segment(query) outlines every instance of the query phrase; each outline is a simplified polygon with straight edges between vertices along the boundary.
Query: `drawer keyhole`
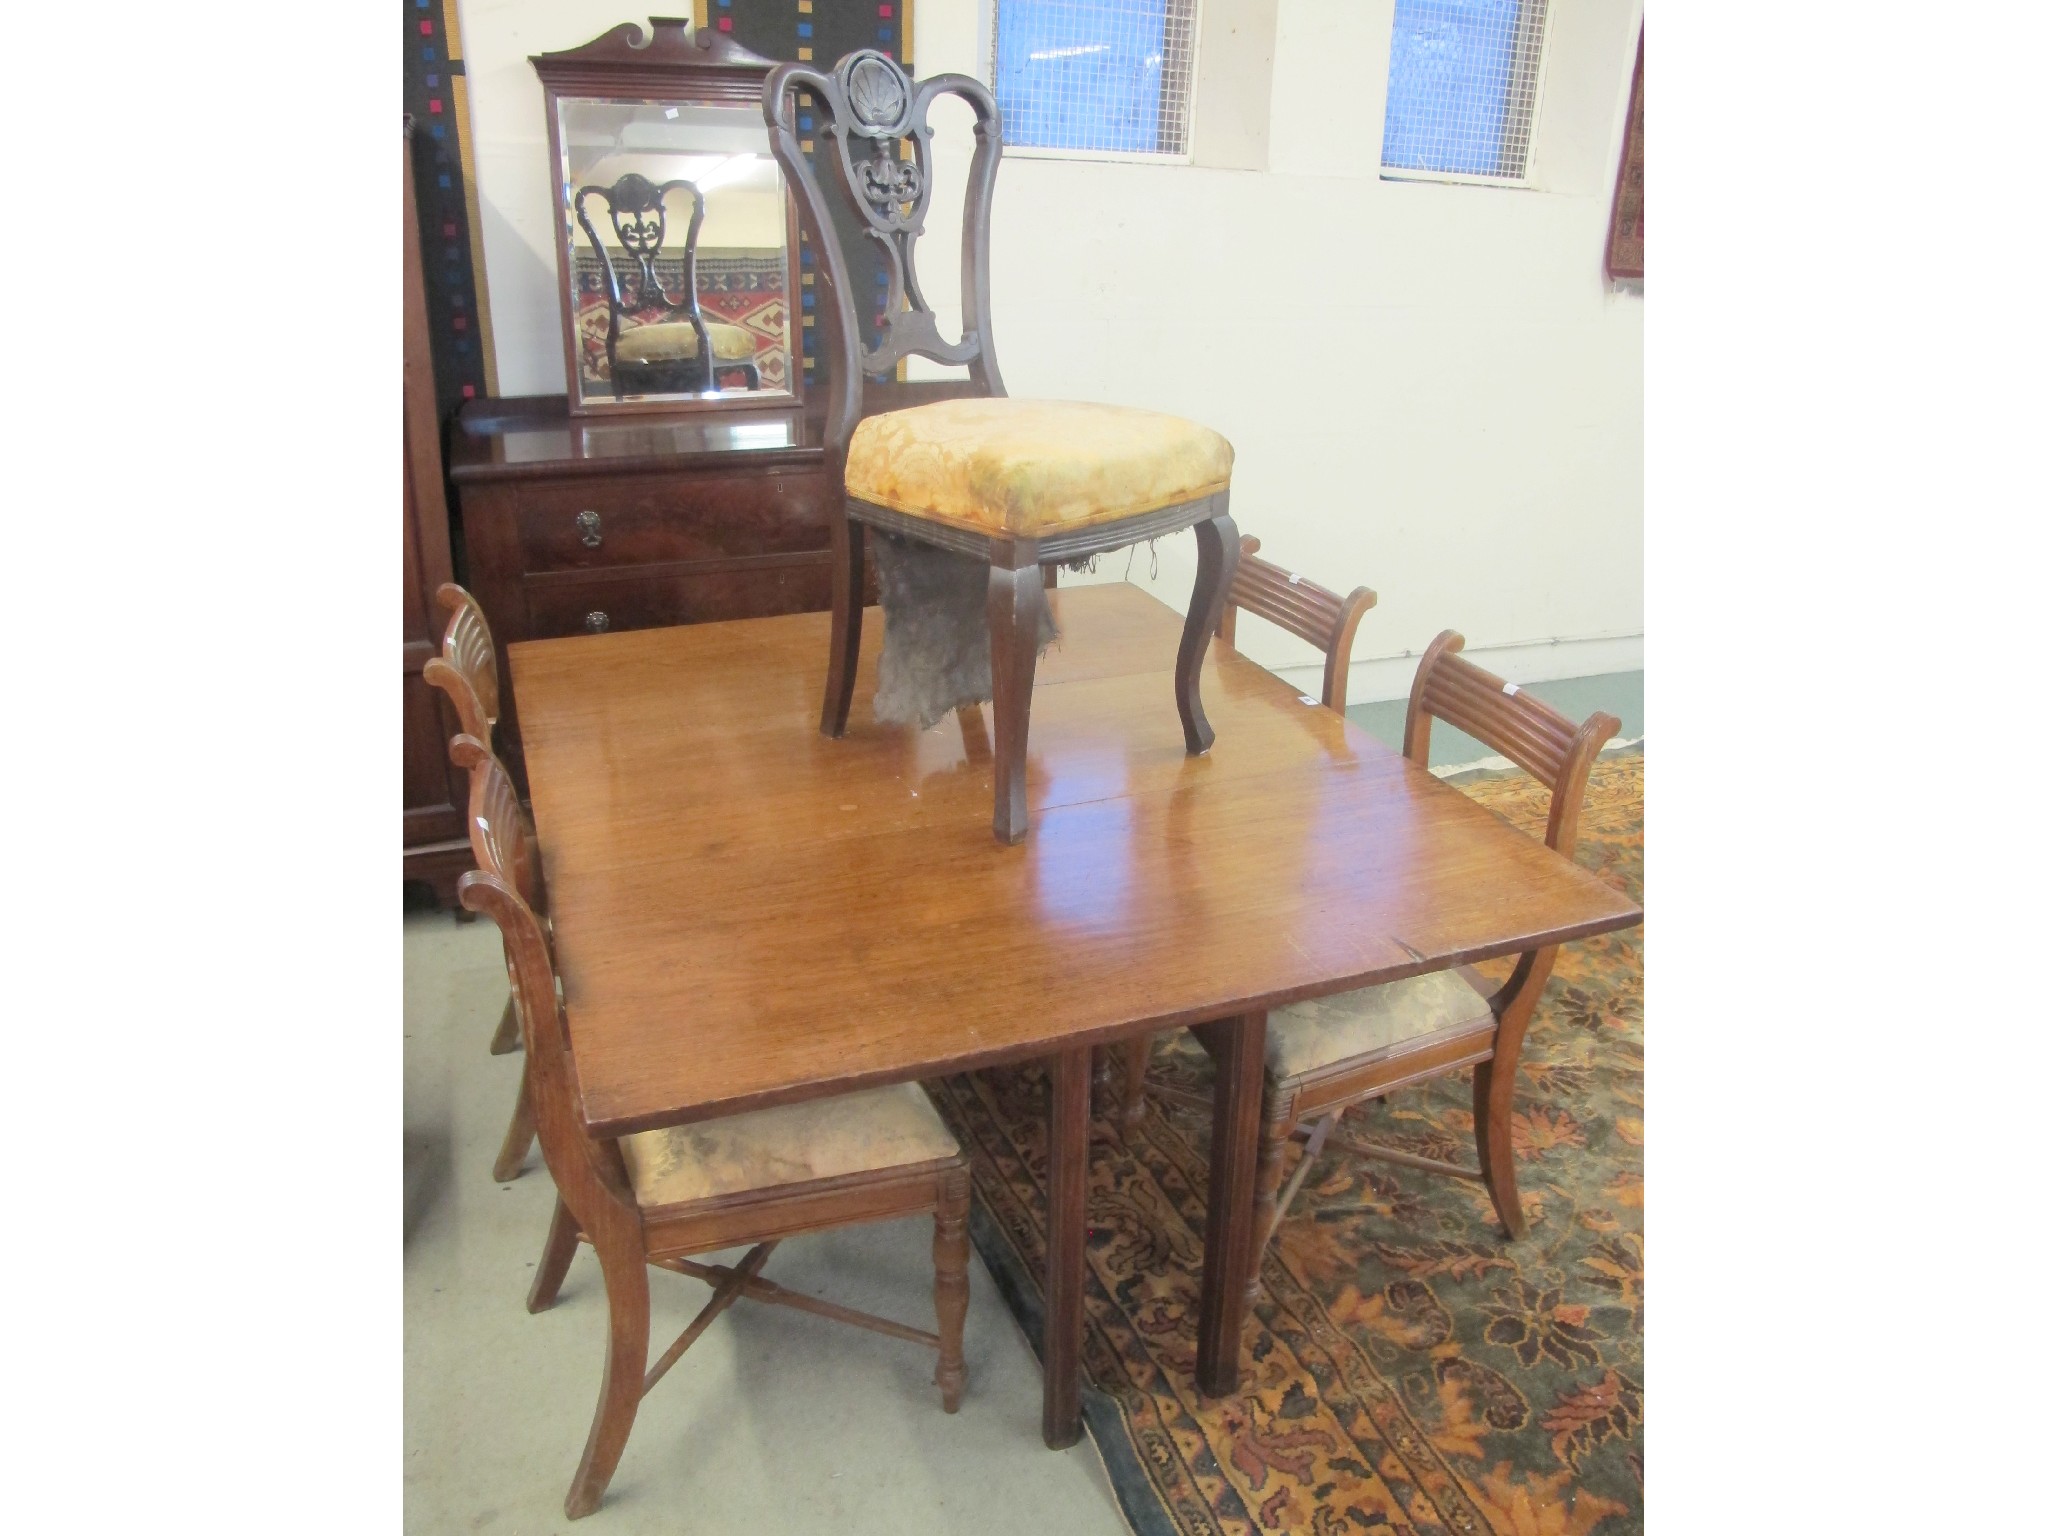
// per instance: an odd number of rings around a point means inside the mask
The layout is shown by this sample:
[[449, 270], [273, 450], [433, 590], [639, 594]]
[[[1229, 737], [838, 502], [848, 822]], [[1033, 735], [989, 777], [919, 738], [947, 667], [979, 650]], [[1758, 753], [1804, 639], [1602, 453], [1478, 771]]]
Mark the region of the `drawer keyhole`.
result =
[[579, 513], [574, 521], [581, 535], [582, 542], [586, 547], [597, 548], [604, 542], [600, 514], [593, 510], [586, 510]]
[[587, 613], [584, 622], [584, 626], [587, 631], [594, 634], [606, 632], [610, 626], [610, 621], [608, 613], [600, 610]]

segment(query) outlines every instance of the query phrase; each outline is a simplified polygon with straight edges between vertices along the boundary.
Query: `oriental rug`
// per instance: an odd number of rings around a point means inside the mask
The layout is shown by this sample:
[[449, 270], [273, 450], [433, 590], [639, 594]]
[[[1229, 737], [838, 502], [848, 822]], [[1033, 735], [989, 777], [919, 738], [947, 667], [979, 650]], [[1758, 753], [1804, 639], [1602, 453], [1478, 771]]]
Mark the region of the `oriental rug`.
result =
[[[1114, 1090], [1100, 1090], [1090, 1170], [1083, 1412], [1128, 1522], [1140, 1536], [1271, 1531], [1425, 1533], [1449, 1536], [1620, 1536], [1643, 1529], [1643, 966], [1641, 929], [1565, 946], [1526, 1040], [1512, 1132], [1529, 1235], [1509, 1243], [1481, 1185], [1357, 1156], [1347, 1144], [1363, 1140], [1473, 1166], [1469, 1073], [1402, 1091], [1346, 1116], [1264, 1256], [1262, 1295], [1246, 1325], [1243, 1389], [1235, 1399], [1205, 1400], [1192, 1385], [1206, 1181], [1207, 1112], [1159, 1097], [1126, 1142], [1113, 1126]], [[975, 1155], [976, 1245], [1036, 1349], [1045, 1235], [1045, 1085], [1040, 1069], [965, 1074], [931, 1086], [943, 1113]], [[1640, 752], [1601, 759], [1593, 771], [1577, 859], [1639, 900], [1643, 889], [1643, 759]], [[1541, 836], [1548, 794], [1513, 772], [1458, 786], [1517, 826]], [[1204, 1054], [1183, 1031], [1159, 1041], [1151, 1080], [1206, 1100], [1214, 1077]]]

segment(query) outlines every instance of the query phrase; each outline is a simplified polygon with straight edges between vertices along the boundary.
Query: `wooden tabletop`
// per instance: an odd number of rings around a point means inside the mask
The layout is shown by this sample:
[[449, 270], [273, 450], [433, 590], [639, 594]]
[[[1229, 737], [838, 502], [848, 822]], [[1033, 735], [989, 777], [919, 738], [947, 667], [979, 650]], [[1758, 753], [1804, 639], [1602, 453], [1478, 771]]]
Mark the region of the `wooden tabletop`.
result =
[[989, 839], [990, 753], [981, 711], [921, 733], [874, 724], [871, 705], [882, 622], [870, 622], [848, 736], [828, 741], [816, 730], [830, 616], [813, 614], [514, 644], [509, 653], [584, 1110], [594, 1132], [610, 1136], [861, 1085], [898, 1081], [1246, 1011], [1637, 924], [1638, 906], [1219, 642], [1212, 645], [1202, 691], [1217, 743], [1201, 758], [1186, 757], [1171, 682], [1182, 618], [1133, 586], [1067, 588], [1050, 595], [1063, 638], [1039, 665], [1029, 757], [1030, 838], [1009, 849]]

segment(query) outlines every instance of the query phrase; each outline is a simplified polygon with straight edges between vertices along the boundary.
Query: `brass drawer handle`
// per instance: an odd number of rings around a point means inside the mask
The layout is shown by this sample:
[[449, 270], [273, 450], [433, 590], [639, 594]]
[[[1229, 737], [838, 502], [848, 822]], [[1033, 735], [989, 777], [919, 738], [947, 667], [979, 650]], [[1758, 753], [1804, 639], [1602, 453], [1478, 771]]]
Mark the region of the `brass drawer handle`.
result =
[[579, 513], [574, 521], [581, 535], [582, 542], [586, 547], [597, 548], [604, 542], [600, 514], [593, 510], [586, 510]]
[[606, 632], [610, 626], [610, 621], [608, 613], [600, 610], [587, 613], [584, 622], [584, 628], [589, 632], [595, 634]]

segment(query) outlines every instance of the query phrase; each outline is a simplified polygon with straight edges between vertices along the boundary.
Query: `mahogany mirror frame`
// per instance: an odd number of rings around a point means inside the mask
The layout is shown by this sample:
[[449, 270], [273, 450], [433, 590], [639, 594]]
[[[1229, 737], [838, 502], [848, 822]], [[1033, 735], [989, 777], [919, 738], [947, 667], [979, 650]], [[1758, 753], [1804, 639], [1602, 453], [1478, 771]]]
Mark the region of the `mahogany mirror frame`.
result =
[[569, 415], [584, 420], [711, 410], [727, 411], [801, 406], [803, 388], [799, 232], [796, 208], [785, 182], [785, 295], [787, 347], [786, 382], [781, 390], [736, 392], [708, 398], [672, 395], [585, 403], [580, 388], [581, 351], [568, 222], [562, 199], [560, 103], [565, 98], [671, 102], [738, 107], [758, 122], [763, 85], [776, 62], [752, 53], [715, 30], [691, 34], [691, 22], [679, 18], [651, 17], [646, 28], [627, 21], [578, 48], [529, 56], [543, 87], [548, 136], [548, 204], [554, 232]]

